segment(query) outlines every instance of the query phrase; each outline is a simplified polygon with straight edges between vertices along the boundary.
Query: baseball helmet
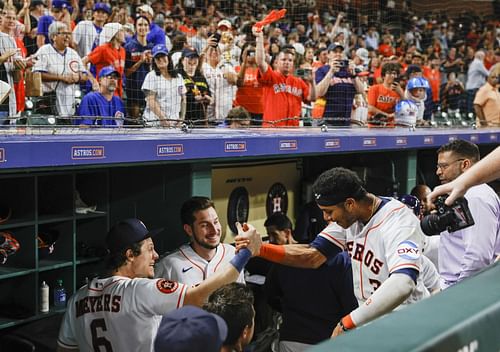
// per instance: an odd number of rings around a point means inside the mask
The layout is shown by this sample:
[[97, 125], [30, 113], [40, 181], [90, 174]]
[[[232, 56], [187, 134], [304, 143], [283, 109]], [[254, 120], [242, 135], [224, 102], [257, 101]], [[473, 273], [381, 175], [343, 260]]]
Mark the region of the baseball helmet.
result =
[[427, 80], [425, 78], [419, 77], [414, 77], [409, 80], [407, 84], [407, 89], [410, 90], [417, 88], [422, 88], [426, 89], [429, 88], [429, 84]]
[[396, 124], [412, 125], [416, 124], [418, 108], [414, 102], [410, 100], [400, 100], [397, 104], [395, 108], [395, 120]]
[[421, 204], [420, 200], [416, 197], [412, 195], [404, 194], [406, 195], [402, 195], [397, 199], [404, 204], [413, 211], [416, 216], [420, 216]]
[[9, 256], [14, 254], [19, 250], [20, 246], [19, 242], [14, 238], [12, 233], [8, 232], [4, 231], [6, 232], [0, 232], [0, 264], [5, 264], [6, 261]]

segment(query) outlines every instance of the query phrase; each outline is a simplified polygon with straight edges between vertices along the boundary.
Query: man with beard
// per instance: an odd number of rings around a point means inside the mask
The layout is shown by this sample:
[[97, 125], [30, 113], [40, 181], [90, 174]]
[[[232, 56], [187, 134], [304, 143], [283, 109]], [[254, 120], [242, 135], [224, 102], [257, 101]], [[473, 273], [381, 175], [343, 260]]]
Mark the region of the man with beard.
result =
[[[221, 225], [213, 201], [206, 197], [198, 197], [196, 196], [189, 199], [182, 205], [181, 212], [181, 219], [184, 230], [191, 239], [191, 243], [183, 245], [174, 252], [163, 258], [156, 264], [155, 271], [157, 278], [165, 278], [170, 280], [182, 282], [189, 285], [197, 285], [225, 267], [235, 255], [235, 250], [233, 246], [224, 243], [220, 243], [221, 235]], [[237, 282], [244, 283], [244, 277], [242, 272]]]
[[99, 82], [100, 88], [98, 92], [92, 92], [84, 96], [79, 107], [78, 115], [80, 118], [75, 121], [75, 124], [92, 125], [104, 125], [106, 126], [123, 125], [124, 110], [124, 105], [121, 99], [114, 95], [120, 75], [116, 69], [112, 66], [106, 66], [99, 73]]

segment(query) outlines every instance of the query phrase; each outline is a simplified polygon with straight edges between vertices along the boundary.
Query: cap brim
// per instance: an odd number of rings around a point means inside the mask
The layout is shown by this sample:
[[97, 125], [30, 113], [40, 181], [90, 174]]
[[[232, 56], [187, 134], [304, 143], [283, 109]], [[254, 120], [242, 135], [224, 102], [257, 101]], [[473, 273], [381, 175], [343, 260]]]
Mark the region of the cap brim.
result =
[[160, 229], [156, 229], [149, 231], [147, 235], [145, 235], [144, 239], [148, 238], [152, 238], [154, 237], [160, 233], [165, 229], [163, 228], [158, 228]]

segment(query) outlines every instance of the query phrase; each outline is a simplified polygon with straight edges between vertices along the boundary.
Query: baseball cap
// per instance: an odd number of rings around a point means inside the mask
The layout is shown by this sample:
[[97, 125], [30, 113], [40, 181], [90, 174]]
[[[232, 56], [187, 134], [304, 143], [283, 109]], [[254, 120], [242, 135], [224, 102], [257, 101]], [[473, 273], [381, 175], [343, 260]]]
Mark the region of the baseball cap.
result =
[[161, 44], [160, 44], [153, 46], [152, 53], [153, 57], [155, 57], [160, 54], [168, 55], [168, 49], [165, 45]]
[[358, 48], [356, 51], [356, 56], [357, 56], [362, 59], [362, 60], [364, 64], [368, 64], [369, 60], [369, 54], [367, 49], [363, 48]]
[[120, 76], [119, 72], [116, 70], [114, 66], [106, 66], [100, 70], [98, 77], [100, 78], [109, 76], [113, 74], [118, 74], [116, 75]]
[[182, 57], [190, 58], [191, 57], [199, 57], [198, 53], [197, 53], [196, 49], [192, 48], [184, 48], [182, 51]]
[[120, 23], [112, 22], [113, 23], [109, 23], [105, 24], [99, 36], [99, 41], [100, 45], [110, 42], [113, 37], [123, 28], [121, 24]]
[[226, 20], [222, 20], [220, 21], [219, 21], [217, 26], [218, 28], [221, 27], [225, 26], [226, 27], [229, 29], [233, 28], [232, 27], [232, 25], [230, 21]]
[[410, 66], [409, 64], [406, 70], [406, 73], [408, 76], [413, 73], [418, 72], [422, 72], [422, 69], [417, 65], [411, 64]]
[[53, 0], [52, 3], [52, 8], [56, 9], [60, 9], [69, 8], [70, 6], [70, 5], [67, 1], [63, 0]]
[[140, 6], [137, 8], [137, 11], [140, 11], [148, 13], [152, 16], [154, 16], [154, 11], [152, 7], [149, 5], [145, 4]]
[[174, 310], [162, 318], [154, 344], [155, 351], [160, 352], [165, 351], [188, 352], [196, 351], [219, 352], [227, 336], [228, 329], [225, 320], [217, 315], [206, 311], [200, 308], [192, 306], [185, 306], [179, 309]]
[[101, 2], [96, 2], [93, 8], [93, 11], [101, 11], [106, 12], [109, 16], [111, 13], [111, 7], [106, 3]]
[[130, 218], [117, 222], [109, 231], [106, 238], [106, 243], [107, 247], [111, 253], [115, 253], [135, 243], [142, 241], [147, 238], [153, 237], [164, 229], [158, 229], [149, 231], [141, 220], [134, 218]]
[[331, 44], [328, 46], [328, 51], [334, 51], [335, 49], [340, 47], [341, 48], [344, 50], [344, 46], [340, 43], [336, 42]]

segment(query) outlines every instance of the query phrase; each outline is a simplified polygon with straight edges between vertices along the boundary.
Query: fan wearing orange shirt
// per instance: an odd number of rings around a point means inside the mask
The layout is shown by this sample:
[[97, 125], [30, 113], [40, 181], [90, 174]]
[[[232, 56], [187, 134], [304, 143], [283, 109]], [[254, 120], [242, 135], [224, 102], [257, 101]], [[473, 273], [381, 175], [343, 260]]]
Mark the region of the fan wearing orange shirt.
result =
[[294, 76], [293, 73], [295, 55], [293, 51], [286, 50], [279, 52], [277, 60], [277, 68], [275, 72], [267, 63], [265, 59], [264, 44], [264, 36], [261, 29], [254, 27], [251, 29], [256, 39], [256, 60], [259, 70], [258, 78], [260, 83], [264, 86], [264, 98], [263, 127], [276, 127], [299, 126], [299, 118], [301, 117], [302, 101], [314, 101], [316, 97], [314, 77], [310, 76], [303, 79]]
[[[125, 33], [120, 23], [107, 23], [101, 32], [99, 38], [100, 45], [90, 52], [82, 61], [85, 66], [90, 62], [96, 66], [96, 74], [97, 78], [101, 69], [107, 66], [113, 66], [120, 76], [115, 92], [116, 96], [122, 97], [123, 93], [123, 78], [126, 54], [124, 47], [122, 46], [125, 42]], [[93, 82], [94, 90], [98, 87], [97, 82], [94, 78]]]
[[394, 127], [394, 112], [396, 104], [404, 95], [404, 93], [398, 81], [401, 68], [399, 64], [393, 63], [387, 63], [383, 65], [382, 70], [383, 83], [374, 85], [369, 88], [368, 95], [368, 113], [369, 111], [368, 124], [369, 127]]
[[238, 88], [236, 93], [236, 97], [234, 102], [234, 106], [242, 106], [250, 113], [252, 125], [258, 126], [262, 126], [262, 120], [264, 104], [263, 93], [263, 88], [258, 79], [258, 68], [255, 59], [255, 47], [248, 45], [243, 51], [241, 57], [241, 66], [238, 72], [237, 81], [236, 83]]

